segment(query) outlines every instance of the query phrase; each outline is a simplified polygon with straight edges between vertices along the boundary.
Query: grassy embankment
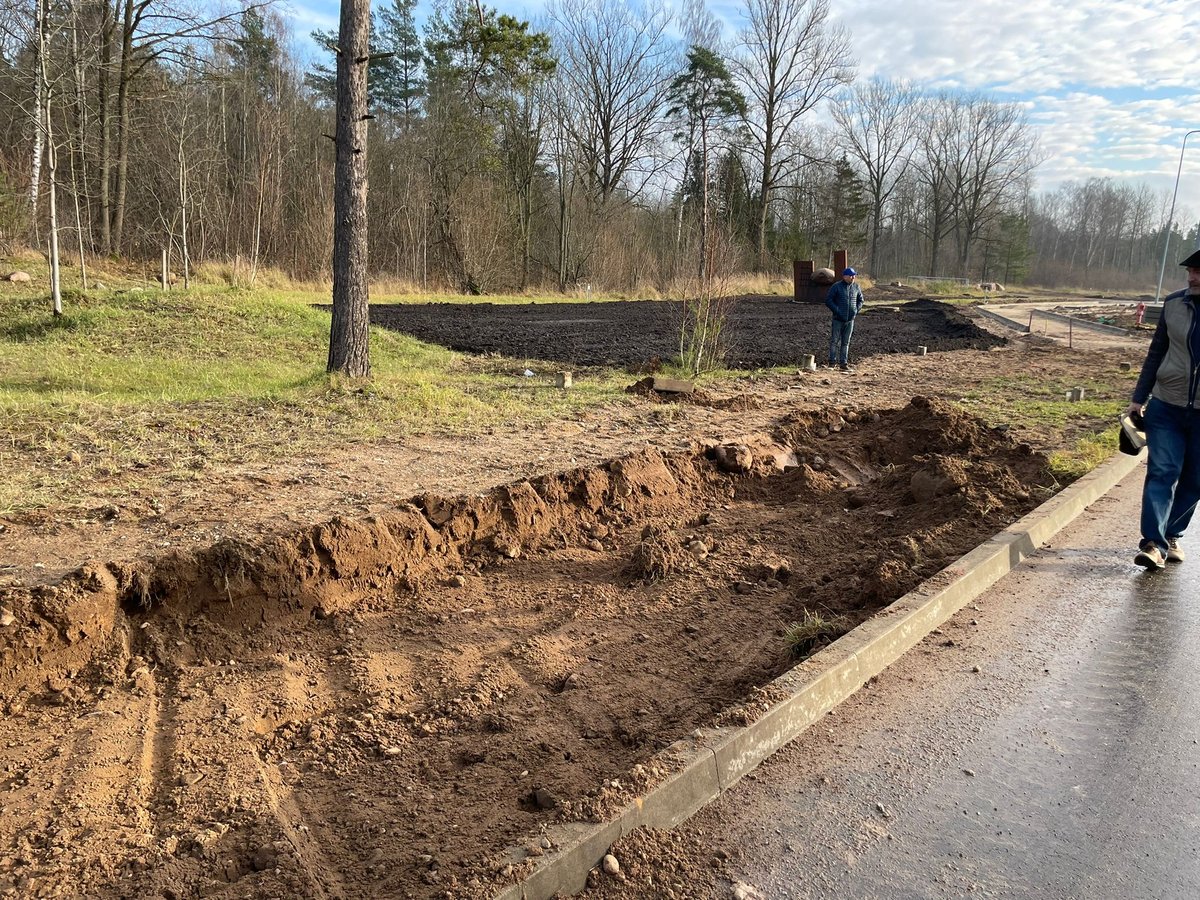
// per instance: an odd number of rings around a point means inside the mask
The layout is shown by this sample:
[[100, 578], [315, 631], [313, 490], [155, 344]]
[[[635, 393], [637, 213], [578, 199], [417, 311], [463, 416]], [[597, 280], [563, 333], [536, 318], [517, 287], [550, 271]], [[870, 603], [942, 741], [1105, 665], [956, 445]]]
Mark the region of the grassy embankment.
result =
[[[1090, 471], [1118, 450], [1117, 416], [1127, 403], [1137, 372], [1130, 372], [1118, 386], [1085, 379], [1047, 379], [1041, 376], [1019, 374], [990, 380], [964, 395], [960, 402], [964, 408], [993, 424], [1005, 423], [1026, 431], [1047, 433], [1067, 445], [1050, 455], [1050, 467], [1055, 476], [1062, 480], [1072, 480]], [[1070, 403], [1064, 398], [1068, 391], [1080, 387], [1084, 388], [1084, 400]]]
[[[587, 407], [623, 401], [628, 374], [595, 370], [577, 376], [573, 391], [555, 390], [552, 374], [523, 378], [524, 361], [475, 359], [377, 328], [371, 332], [372, 379], [362, 385], [328, 377], [325, 371], [330, 316], [312, 305], [329, 301], [327, 287], [239, 290], [217, 284], [195, 285], [190, 291], [118, 287], [121, 277], [100, 278], [107, 286], [82, 296], [76, 288], [67, 292], [61, 319], [50, 316], [45, 277], [30, 260], [20, 261], [36, 280], [29, 286], [0, 284], [0, 483], [0, 514], [57, 504], [124, 491], [136, 480], [193, 478], [209, 466], [318, 454], [402, 434], [441, 430], [467, 434], [496, 423], [576, 416]], [[529, 298], [488, 298], [490, 302], [529, 302]], [[379, 302], [402, 300], [376, 292]]]

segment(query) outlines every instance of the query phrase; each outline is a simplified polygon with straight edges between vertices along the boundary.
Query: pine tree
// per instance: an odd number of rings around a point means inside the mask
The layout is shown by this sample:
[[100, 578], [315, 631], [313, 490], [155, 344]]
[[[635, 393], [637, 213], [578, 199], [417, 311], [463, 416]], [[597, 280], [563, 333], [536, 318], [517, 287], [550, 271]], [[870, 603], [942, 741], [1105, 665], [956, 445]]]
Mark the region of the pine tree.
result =
[[689, 50], [687, 68], [672, 82], [668, 94], [670, 105], [666, 115], [681, 125], [676, 137], [683, 141], [686, 149], [687, 167], [682, 188], [684, 201], [699, 205], [700, 245], [699, 274], [702, 283], [711, 275], [711, 241], [710, 230], [711, 206], [709, 198], [711, 160], [714, 149], [731, 143], [735, 132], [734, 123], [746, 114], [746, 100], [734, 85], [732, 77], [723, 60], [713, 51], [697, 45]]
[[868, 221], [871, 209], [865, 184], [862, 178], [857, 174], [844, 154], [835, 164], [825, 199], [823, 216], [824, 226], [819, 238], [819, 245], [832, 258], [833, 251], [837, 249], [858, 250], [866, 245]]
[[393, 54], [371, 68], [372, 98], [380, 110], [394, 116], [407, 131], [419, 116], [426, 87], [424, 72], [425, 55], [416, 29], [413, 11], [418, 0], [393, 0], [393, 4], [379, 11], [376, 22], [377, 37], [371, 45], [379, 52]]

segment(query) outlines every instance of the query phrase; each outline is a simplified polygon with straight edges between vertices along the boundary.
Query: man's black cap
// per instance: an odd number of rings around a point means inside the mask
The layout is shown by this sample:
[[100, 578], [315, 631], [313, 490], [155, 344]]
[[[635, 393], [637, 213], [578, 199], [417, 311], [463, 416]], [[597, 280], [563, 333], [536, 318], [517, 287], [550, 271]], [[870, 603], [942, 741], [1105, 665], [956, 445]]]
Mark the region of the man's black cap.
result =
[[1200, 250], [1197, 251], [1181, 262], [1180, 265], [1184, 267], [1193, 268], [1200, 268]]

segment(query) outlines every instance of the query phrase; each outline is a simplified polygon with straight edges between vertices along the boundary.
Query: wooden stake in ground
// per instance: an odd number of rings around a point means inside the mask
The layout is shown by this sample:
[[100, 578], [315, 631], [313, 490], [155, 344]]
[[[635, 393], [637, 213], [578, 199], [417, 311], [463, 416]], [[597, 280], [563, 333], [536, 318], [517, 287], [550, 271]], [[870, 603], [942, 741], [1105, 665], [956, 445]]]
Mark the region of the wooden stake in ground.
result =
[[342, 0], [337, 57], [336, 98], [334, 231], [332, 321], [327, 371], [343, 373], [352, 377], [370, 376], [368, 317], [367, 246], [367, 76], [370, 11], [370, 0]]

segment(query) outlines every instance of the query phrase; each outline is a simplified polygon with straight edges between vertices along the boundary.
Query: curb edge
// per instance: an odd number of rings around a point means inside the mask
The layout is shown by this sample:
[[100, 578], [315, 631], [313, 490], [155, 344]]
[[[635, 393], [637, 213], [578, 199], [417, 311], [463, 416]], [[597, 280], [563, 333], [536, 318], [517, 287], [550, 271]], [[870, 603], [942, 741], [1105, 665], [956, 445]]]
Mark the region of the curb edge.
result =
[[580, 827], [579, 823], [557, 826], [550, 833], [559, 849], [539, 859], [528, 876], [496, 893], [495, 900], [549, 900], [554, 896], [579, 892], [586, 884], [588, 872], [598, 863], [613, 841], [641, 826], [664, 829], [681, 823], [720, 796], [784, 745], [789, 743], [1023, 561], [1136, 468], [1144, 455], [1135, 456], [1117, 454], [851, 631], [768, 684], [786, 691], [789, 696], [773, 705], [752, 724], [738, 728], [703, 728], [661, 752], [686, 759], [685, 764], [607, 821]]

